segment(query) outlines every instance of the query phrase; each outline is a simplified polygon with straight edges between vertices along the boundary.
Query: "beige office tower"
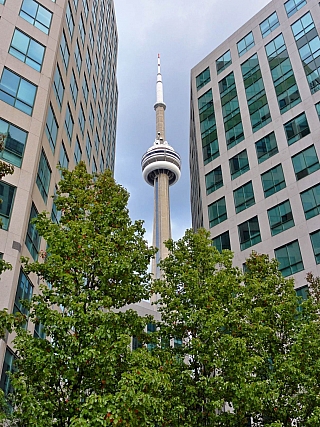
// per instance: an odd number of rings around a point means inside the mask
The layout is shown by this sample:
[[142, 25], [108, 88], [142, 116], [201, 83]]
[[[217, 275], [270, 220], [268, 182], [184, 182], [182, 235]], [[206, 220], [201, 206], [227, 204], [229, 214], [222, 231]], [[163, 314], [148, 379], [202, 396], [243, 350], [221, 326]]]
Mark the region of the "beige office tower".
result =
[[[42, 211], [48, 211], [54, 221], [59, 221], [59, 213], [55, 207], [53, 197], [61, 173], [56, 168], [57, 164], [72, 169], [81, 160], [85, 161], [90, 172], [99, 172], [109, 168], [113, 170], [116, 132], [117, 100], [118, 96], [116, 77], [117, 48], [118, 40], [113, 0], [0, 0], [0, 134], [5, 140], [5, 148], [0, 155], [2, 160], [14, 165], [14, 174], [0, 181], [0, 198], [4, 201], [0, 206], [0, 216], [4, 226], [0, 233], [0, 252], [4, 259], [12, 264], [12, 270], [3, 274], [0, 280], [0, 309], [6, 307], [11, 312], [24, 312], [20, 299], [30, 299], [32, 294], [38, 292], [38, 283], [34, 275], [27, 276], [21, 268], [20, 257], [25, 256], [36, 260], [40, 250], [46, 250], [46, 242], [40, 238], [30, 220]], [[8, 382], [5, 372], [11, 369], [13, 358], [11, 336], [6, 341], [0, 340], [0, 387], [7, 392]], [[26, 326], [36, 336], [42, 336], [41, 326], [28, 322]]]
[[320, 98], [320, 13], [319, 2], [315, 0], [273, 0], [191, 70], [191, 119], [190, 142], [191, 197], [193, 228], [203, 226], [211, 232], [213, 243], [219, 250], [230, 249], [234, 252], [234, 264], [245, 269], [245, 261], [251, 252], [265, 253], [279, 261], [279, 268], [285, 277], [293, 276], [298, 294], [303, 295], [306, 289], [306, 272], [320, 276]]
[[162, 77], [160, 67], [160, 57], [158, 54], [158, 68], [156, 88], [156, 102], [154, 106], [156, 113], [156, 138], [153, 144], [142, 157], [142, 171], [145, 181], [150, 185], [154, 187], [154, 214], [153, 237], [153, 246], [159, 249], [155, 258], [153, 261], [151, 270], [154, 277], [159, 279], [161, 272], [158, 266], [159, 261], [167, 256], [167, 249], [163, 243], [171, 237], [170, 212], [169, 195], [169, 187], [177, 182], [180, 177], [181, 162], [180, 157], [168, 143], [165, 138], [165, 113], [166, 105], [163, 99], [163, 88]]

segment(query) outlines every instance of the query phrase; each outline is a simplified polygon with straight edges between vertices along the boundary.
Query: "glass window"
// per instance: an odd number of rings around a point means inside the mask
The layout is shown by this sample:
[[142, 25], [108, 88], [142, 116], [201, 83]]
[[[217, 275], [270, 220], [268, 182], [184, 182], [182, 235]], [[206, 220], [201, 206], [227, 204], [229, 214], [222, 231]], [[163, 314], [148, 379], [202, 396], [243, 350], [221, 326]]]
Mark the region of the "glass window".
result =
[[100, 170], [101, 174], [103, 172], [105, 167], [104, 166], [104, 161], [105, 163], [104, 159], [102, 151], [101, 150], [100, 157]]
[[92, 130], [93, 132], [94, 124], [94, 114], [93, 109], [91, 104], [90, 102], [89, 118], [89, 119], [90, 126]]
[[71, 144], [72, 140], [72, 135], [73, 131], [74, 123], [70, 108], [69, 103], [67, 106], [65, 118], [65, 126], [66, 132], [68, 136], [69, 143]]
[[236, 213], [238, 213], [246, 209], [255, 204], [255, 200], [253, 188], [252, 183], [250, 180], [249, 182], [238, 188], [233, 192], [234, 197], [235, 209]]
[[307, 220], [315, 216], [320, 214], [320, 184], [318, 184], [313, 187], [308, 189], [300, 194], [301, 199], [305, 215], [305, 217]]
[[216, 66], [217, 72], [218, 74], [222, 72], [224, 70], [232, 63], [231, 54], [230, 50], [228, 50], [228, 51], [221, 56], [221, 57], [216, 60]]
[[239, 225], [238, 226], [239, 239], [240, 243], [240, 247], [241, 251], [246, 249], [260, 242], [261, 242], [261, 238], [258, 217], [256, 216], [252, 218]]
[[15, 358], [13, 353], [7, 348], [6, 351], [2, 370], [0, 382], [0, 387], [3, 391], [5, 396], [9, 394], [13, 393], [13, 388], [11, 384], [11, 380], [9, 375], [7, 374], [15, 372], [14, 363]]
[[92, 64], [90, 56], [88, 49], [87, 48], [86, 57], [86, 62], [87, 70], [90, 77], [91, 72]]
[[315, 259], [317, 264], [320, 264], [320, 230], [318, 230], [310, 234], [310, 237], [314, 253]]
[[26, 328], [29, 314], [29, 310], [24, 306], [23, 301], [31, 301], [33, 291], [33, 287], [31, 282], [21, 269], [20, 272], [17, 289], [14, 304], [13, 310], [13, 314], [20, 313], [25, 317], [26, 321], [23, 328]]
[[294, 226], [294, 221], [290, 202], [291, 201], [287, 200], [275, 206], [267, 211], [269, 220], [270, 228], [272, 236], [280, 233]]
[[85, 117], [83, 109], [82, 104], [80, 104], [79, 114], [78, 119], [80, 127], [80, 128], [82, 135], [84, 134], [85, 124]]
[[34, 333], [34, 338], [43, 339], [47, 338], [46, 337], [45, 331], [44, 329], [44, 325], [41, 323], [37, 322], [36, 324], [35, 322]]
[[223, 180], [221, 166], [219, 166], [207, 174], [205, 176], [206, 187], [206, 191], [207, 195], [215, 191], [221, 187], [223, 186]]
[[27, 132], [4, 120], [0, 118], [0, 137], [3, 142], [3, 149], [0, 153], [0, 158], [18, 167], [21, 167], [23, 156], [28, 134]]
[[315, 107], [318, 115], [319, 121], [320, 119], [320, 102], [316, 104], [315, 103]]
[[88, 162], [89, 166], [90, 165], [91, 157], [92, 148], [92, 144], [90, 139], [89, 134], [87, 134], [86, 143], [86, 151]]
[[312, 17], [310, 12], [308, 12], [293, 24], [291, 25], [292, 31], [296, 41], [298, 40], [305, 35], [311, 30], [315, 27]]
[[253, 34], [254, 33], [250, 32], [242, 39], [237, 43], [237, 47], [239, 56], [241, 56], [251, 49], [255, 44], [254, 41]]
[[212, 239], [212, 243], [216, 248], [219, 252], [223, 252], [221, 251], [225, 249], [231, 250], [231, 246], [230, 241], [229, 231], [227, 231]]
[[55, 71], [53, 86], [57, 102], [59, 106], [60, 110], [61, 110], [62, 103], [64, 94], [64, 86], [62, 78], [58, 64]]
[[100, 142], [99, 136], [97, 132], [97, 129], [94, 136], [94, 142], [96, 151], [98, 154]]
[[296, 179], [299, 180], [308, 175], [314, 172], [320, 168], [318, 157], [314, 145], [311, 146], [292, 157], [292, 161], [294, 170], [295, 171]]
[[268, 35], [280, 25], [279, 22], [278, 17], [276, 12], [275, 12], [272, 14], [260, 24], [260, 28], [261, 32], [263, 38], [267, 36]]
[[82, 0], [83, 7], [86, 19], [88, 18], [88, 10], [89, 12], [87, 0]]
[[306, 1], [304, 0], [289, 0], [284, 4], [287, 14], [287, 16], [290, 17], [306, 4]]
[[82, 44], [83, 45], [84, 45], [85, 39], [85, 29], [83, 21], [82, 15], [80, 15], [79, 24], [79, 32]]
[[286, 135], [288, 143], [289, 146], [297, 141], [310, 133], [310, 131], [309, 127], [305, 113], [301, 114], [285, 124], [284, 123], [284, 128]]
[[16, 188], [0, 180], [0, 228], [5, 229], [3, 230], [8, 230], [15, 195]]
[[263, 162], [274, 155], [278, 153], [278, 149], [276, 140], [274, 132], [273, 132], [259, 140], [255, 143], [256, 153], [257, 153], [258, 163], [262, 163]]
[[34, 260], [36, 261], [38, 258], [38, 254], [40, 246], [40, 237], [38, 232], [36, 229], [35, 224], [31, 222], [33, 219], [37, 217], [38, 213], [34, 205], [35, 204], [32, 204], [30, 214], [28, 227], [27, 231], [25, 244]]
[[244, 150], [238, 154], [230, 159], [229, 162], [231, 177], [232, 180], [243, 174], [249, 170], [250, 168], [246, 150]]
[[69, 2], [67, 5], [66, 14], [66, 19], [68, 30], [69, 30], [70, 38], [72, 38], [74, 29], [74, 22], [71, 9]]
[[92, 170], [92, 174], [98, 173], [97, 172], [97, 166], [95, 157], [93, 155]]
[[65, 67], [65, 70], [67, 70], [69, 62], [70, 54], [66, 38], [64, 31], [62, 33], [60, 45], [60, 51], [63, 63]]
[[78, 137], [77, 136], [76, 141], [74, 153], [74, 161], [76, 165], [81, 161], [82, 156], [82, 152], [79, 140], [78, 141]]
[[97, 91], [96, 84], [94, 78], [92, 80], [92, 87], [91, 85], [92, 91], [92, 95], [94, 102], [96, 102], [97, 96]]
[[82, 59], [78, 42], [77, 40], [74, 52], [75, 61], [76, 63], [77, 69], [79, 73], [80, 74], [82, 63]]
[[88, 100], [88, 96], [89, 90], [87, 80], [85, 74], [84, 74], [82, 86], [83, 95], [86, 102], [87, 104]]
[[56, 192], [57, 192], [57, 188], [55, 188], [53, 199], [52, 210], [51, 214], [51, 218], [52, 222], [56, 223], [57, 225], [60, 221], [61, 217], [61, 211], [58, 210], [55, 203], [57, 197]]
[[264, 195], [266, 198], [275, 193], [286, 187], [285, 179], [284, 176], [282, 167], [281, 163], [273, 168], [261, 175], [262, 184], [264, 192]]
[[196, 77], [196, 82], [197, 90], [198, 90], [207, 84], [211, 80], [210, 75], [210, 70], [208, 66], [205, 70]]
[[40, 192], [45, 203], [47, 203], [48, 194], [49, 190], [51, 175], [51, 170], [47, 159], [43, 150], [42, 150], [40, 159], [39, 164], [37, 176], [36, 183]]
[[57, 121], [55, 117], [54, 111], [51, 104], [50, 103], [48, 110], [48, 112], [46, 124], [45, 133], [48, 139], [51, 148], [53, 153], [54, 153], [55, 149], [58, 131], [58, 126]]
[[70, 89], [72, 97], [74, 104], [74, 106], [76, 106], [78, 93], [78, 88], [75, 76], [73, 69], [72, 72], [70, 80]]
[[9, 53], [28, 65], [38, 71], [41, 71], [45, 50], [45, 47], [38, 42], [22, 32], [16, 28], [14, 32], [10, 47], [9, 49]]
[[24, 0], [21, 7], [20, 12], [21, 17], [46, 34], [50, 34], [49, 33], [52, 17], [52, 12], [45, 8], [34, 0]]
[[92, 29], [92, 25], [90, 23], [89, 32], [89, 40], [91, 51], [92, 53], [94, 49], [94, 34]]
[[18, 109], [29, 115], [32, 115], [34, 103], [36, 95], [37, 90], [37, 86], [26, 80], [20, 76], [5, 68], [4, 67], [0, 82], [0, 100], [1, 100]]
[[68, 169], [69, 161], [69, 159], [67, 155], [67, 152], [63, 143], [61, 145], [59, 157], [59, 165], [63, 168]]
[[208, 208], [209, 224], [210, 228], [226, 220], [227, 218], [227, 212], [226, 207], [225, 196], [217, 201], [208, 206]]
[[289, 243], [279, 248], [275, 249], [275, 256], [279, 263], [279, 270], [283, 275], [285, 277], [292, 275], [304, 269], [299, 245], [298, 240]]

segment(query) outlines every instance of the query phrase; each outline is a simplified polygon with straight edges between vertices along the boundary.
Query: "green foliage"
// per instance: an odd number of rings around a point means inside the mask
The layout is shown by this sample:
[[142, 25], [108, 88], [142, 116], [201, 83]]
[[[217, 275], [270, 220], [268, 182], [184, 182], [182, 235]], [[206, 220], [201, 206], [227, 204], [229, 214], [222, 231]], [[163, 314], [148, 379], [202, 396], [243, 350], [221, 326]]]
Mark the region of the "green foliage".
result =
[[310, 310], [304, 302], [298, 311], [300, 301], [297, 297], [291, 279], [285, 279], [278, 270], [277, 260], [270, 261], [268, 256], [253, 253], [247, 261], [245, 274], [232, 266], [232, 252], [225, 251], [221, 254], [212, 246], [207, 231], [201, 230], [195, 234], [190, 229], [179, 242], [168, 241], [170, 256], [161, 262], [164, 278], [155, 282], [154, 289], [159, 295], [158, 308], [162, 315], [163, 324], [159, 324], [159, 340], [179, 338], [183, 342], [182, 346], [165, 348], [166, 358], [163, 350], [157, 350], [164, 361], [164, 370], [171, 378], [173, 385], [170, 397], [176, 400], [179, 413], [171, 416], [170, 426], [247, 426], [249, 416], [269, 427], [291, 426], [292, 419], [300, 420], [301, 425], [318, 425], [319, 391], [315, 375], [319, 369], [319, 325], [314, 315], [314, 323], [310, 323]]
[[42, 254], [39, 262], [30, 263], [28, 259], [23, 259], [25, 273], [35, 273], [41, 282], [41, 293], [34, 296], [29, 306], [30, 314], [29, 321], [42, 324], [46, 335], [49, 339], [34, 338], [29, 332], [20, 327], [15, 328], [16, 336], [14, 343], [18, 358], [16, 362], [17, 372], [10, 376], [15, 393], [11, 396], [11, 404], [15, 409], [12, 415], [13, 421], [22, 426], [97, 426], [112, 425], [140, 426], [149, 425], [145, 418], [161, 419], [161, 390], [167, 381], [162, 374], [153, 369], [154, 358], [144, 347], [140, 352], [140, 357], [130, 349], [131, 338], [145, 328], [148, 319], [142, 318], [133, 310], [120, 311], [124, 305], [138, 302], [149, 295], [150, 275], [146, 272], [154, 250], [148, 248], [141, 221], [131, 222], [126, 208], [128, 193], [120, 186], [115, 183], [109, 171], [93, 178], [86, 171], [84, 163], [80, 163], [73, 172], [64, 171], [55, 202], [62, 215], [60, 223], [54, 225], [45, 213], [40, 213], [35, 221], [37, 229], [47, 242], [47, 252]]

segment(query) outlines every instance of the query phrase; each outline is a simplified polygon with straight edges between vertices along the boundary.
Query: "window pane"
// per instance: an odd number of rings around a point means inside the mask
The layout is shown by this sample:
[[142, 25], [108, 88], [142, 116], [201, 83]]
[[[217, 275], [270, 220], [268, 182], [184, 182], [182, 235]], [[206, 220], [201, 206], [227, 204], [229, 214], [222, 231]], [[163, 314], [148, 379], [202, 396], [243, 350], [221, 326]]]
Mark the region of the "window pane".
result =
[[0, 153], [0, 158], [18, 167], [21, 167], [24, 150], [28, 134], [27, 132], [0, 118], [0, 135], [4, 140], [4, 149]]
[[0, 220], [2, 224], [2, 228], [7, 231], [9, 227], [10, 218], [13, 205], [14, 201], [15, 192], [16, 188], [6, 183], [1, 180], [0, 183]]

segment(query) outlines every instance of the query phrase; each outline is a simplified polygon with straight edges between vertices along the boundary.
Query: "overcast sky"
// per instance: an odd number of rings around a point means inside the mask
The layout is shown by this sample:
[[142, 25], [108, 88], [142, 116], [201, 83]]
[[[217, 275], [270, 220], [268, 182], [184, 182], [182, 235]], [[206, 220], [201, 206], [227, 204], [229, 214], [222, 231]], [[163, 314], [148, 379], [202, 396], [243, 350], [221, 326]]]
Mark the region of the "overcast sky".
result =
[[161, 54], [161, 69], [164, 86], [164, 100], [167, 106], [166, 113], [166, 139], [181, 156], [182, 162], [182, 173], [180, 181], [170, 188], [172, 235], [175, 240], [184, 234], [185, 229], [191, 227], [189, 167], [188, 163], [189, 137], [190, 70], [207, 55], [267, 4], [269, 0], [114, 0], [119, 38], [119, 49], [117, 73], [119, 92], [115, 178], [121, 184], [131, 193], [129, 208], [132, 219], [141, 219], [145, 220], [146, 235], [150, 243], [152, 242], [153, 202], [153, 188], [144, 182], [141, 172], [141, 157], [153, 143], [155, 138], [155, 112], [153, 108], [156, 98], [157, 53]]

